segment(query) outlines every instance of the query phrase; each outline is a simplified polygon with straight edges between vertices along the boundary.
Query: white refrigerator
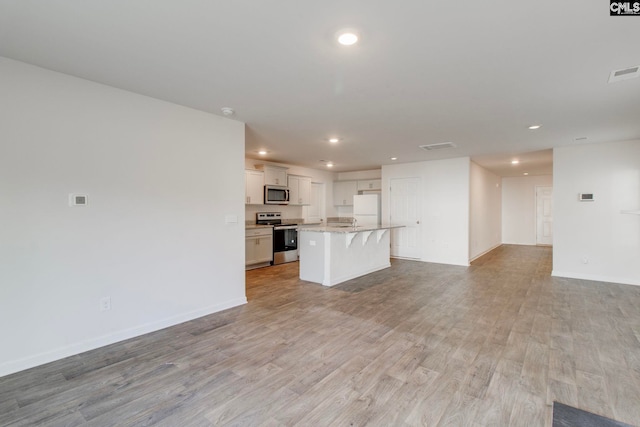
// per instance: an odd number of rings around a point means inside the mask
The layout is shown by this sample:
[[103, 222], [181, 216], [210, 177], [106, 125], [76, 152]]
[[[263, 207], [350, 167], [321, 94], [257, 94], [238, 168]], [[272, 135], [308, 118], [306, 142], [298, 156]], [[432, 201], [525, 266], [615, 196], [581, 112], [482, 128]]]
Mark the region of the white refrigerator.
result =
[[367, 194], [365, 195], [354, 195], [353, 215], [357, 222], [358, 226], [380, 225], [381, 219], [381, 211], [380, 194]]

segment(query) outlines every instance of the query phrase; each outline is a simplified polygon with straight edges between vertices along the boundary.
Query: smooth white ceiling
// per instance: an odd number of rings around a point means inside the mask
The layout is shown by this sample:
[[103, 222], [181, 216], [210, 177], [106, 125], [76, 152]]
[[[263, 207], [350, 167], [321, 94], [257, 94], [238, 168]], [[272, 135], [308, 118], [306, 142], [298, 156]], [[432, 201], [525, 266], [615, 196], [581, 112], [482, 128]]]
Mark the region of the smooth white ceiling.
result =
[[[433, 1], [342, 1], [170, 0], [49, 1], [18, 0], [0, 2], [0, 55], [50, 69], [220, 115], [222, 107], [233, 107], [237, 113], [231, 118], [246, 122], [246, 153], [257, 158], [259, 148], [270, 151], [265, 159], [322, 169], [321, 159], [334, 161], [336, 171], [361, 170], [395, 162], [408, 162], [470, 155], [481, 165], [484, 159], [506, 158], [564, 145], [640, 138], [640, 78], [608, 85], [610, 71], [640, 64], [640, 17], [610, 17], [606, 3], [580, 0], [520, 2], [502, 0], [449, 2]], [[334, 39], [335, 32], [347, 26], [359, 30], [362, 41], [353, 47], [338, 46]], [[417, 145], [453, 141], [457, 149], [426, 152]], [[326, 140], [337, 134], [343, 141], [331, 146]], [[540, 130], [530, 132], [528, 125], [542, 123]]]

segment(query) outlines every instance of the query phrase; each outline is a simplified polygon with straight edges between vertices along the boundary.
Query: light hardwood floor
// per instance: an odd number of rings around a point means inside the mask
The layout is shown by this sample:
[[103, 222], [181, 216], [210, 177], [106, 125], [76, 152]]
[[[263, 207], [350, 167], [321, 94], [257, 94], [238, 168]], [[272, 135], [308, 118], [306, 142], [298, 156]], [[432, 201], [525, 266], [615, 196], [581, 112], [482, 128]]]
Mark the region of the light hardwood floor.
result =
[[330, 288], [299, 281], [297, 263], [247, 271], [248, 304], [180, 325], [9, 376], [0, 378], [0, 425], [92, 426], [131, 425], [191, 426], [226, 425], [276, 426], [283, 425], [320, 426], [551, 426], [551, 402], [558, 401], [631, 424], [640, 421], [640, 287], [550, 277], [551, 247], [501, 246], [466, 268], [393, 259], [391, 268]]

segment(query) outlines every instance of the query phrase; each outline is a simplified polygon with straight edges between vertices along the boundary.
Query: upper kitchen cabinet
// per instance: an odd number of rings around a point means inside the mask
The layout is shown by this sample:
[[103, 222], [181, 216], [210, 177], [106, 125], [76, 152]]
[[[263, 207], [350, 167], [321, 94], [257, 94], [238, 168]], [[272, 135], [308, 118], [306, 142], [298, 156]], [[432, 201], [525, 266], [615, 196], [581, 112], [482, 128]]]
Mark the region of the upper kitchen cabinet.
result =
[[264, 174], [262, 171], [246, 169], [245, 172], [245, 204], [264, 204]]
[[309, 177], [293, 175], [288, 175], [288, 185], [290, 192], [290, 205], [310, 205], [311, 201], [311, 178]]
[[377, 179], [373, 180], [361, 180], [357, 181], [357, 190], [359, 191], [376, 190], [381, 190], [381, 179]]
[[256, 165], [257, 169], [264, 171], [264, 185], [268, 185], [287, 186], [287, 172], [288, 168], [276, 166], [268, 165]]
[[358, 194], [358, 181], [334, 181], [333, 186], [333, 192], [334, 206], [349, 206], [353, 205], [353, 196]]

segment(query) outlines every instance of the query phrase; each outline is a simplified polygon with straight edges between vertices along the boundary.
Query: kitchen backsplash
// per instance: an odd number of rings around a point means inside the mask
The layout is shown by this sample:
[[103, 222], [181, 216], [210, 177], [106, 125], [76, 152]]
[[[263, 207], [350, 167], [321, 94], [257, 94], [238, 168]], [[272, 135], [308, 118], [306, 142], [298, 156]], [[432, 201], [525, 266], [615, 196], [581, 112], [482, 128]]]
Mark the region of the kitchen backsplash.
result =
[[256, 212], [281, 212], [283, 221], [303, 218], [302, 206], [271, 205], [245, 205], [245, 220], [246, 224], [255, 224], [256, 216]]

